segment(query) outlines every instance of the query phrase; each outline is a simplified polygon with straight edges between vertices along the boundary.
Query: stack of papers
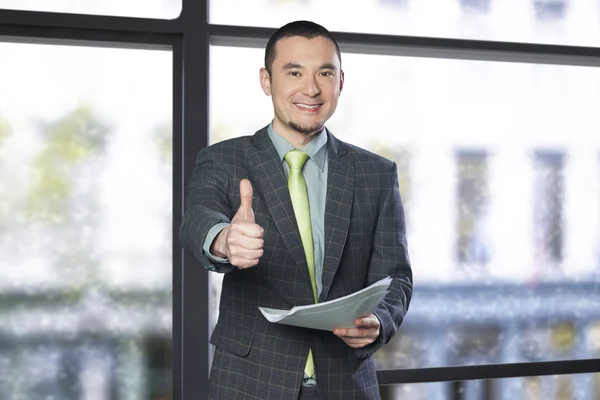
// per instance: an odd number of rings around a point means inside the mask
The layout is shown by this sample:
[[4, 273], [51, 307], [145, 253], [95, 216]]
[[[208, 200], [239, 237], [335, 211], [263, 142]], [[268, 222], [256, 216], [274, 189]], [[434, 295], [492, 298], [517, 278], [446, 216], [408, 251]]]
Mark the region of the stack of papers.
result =
[[290, 310], [284, 310], [261, 307], [258, 308], [268, 321], [275, 323], [322, 330], [332, 331], [336, 328], [349, 328], [356, 327], [354, 321], [358, 318], [370, 315], [388, 293], [392, 279], [387, 277], [355, 293], [333, 300], [312, 305], [298, 306], [294, 307]]

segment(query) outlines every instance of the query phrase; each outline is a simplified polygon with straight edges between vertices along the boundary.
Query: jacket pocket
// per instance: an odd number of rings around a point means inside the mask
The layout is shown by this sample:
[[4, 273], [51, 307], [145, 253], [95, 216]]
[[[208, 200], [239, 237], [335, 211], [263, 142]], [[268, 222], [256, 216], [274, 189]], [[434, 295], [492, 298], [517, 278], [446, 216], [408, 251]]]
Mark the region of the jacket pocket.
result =
[[254, 335], [251, 331], [234, 325], [221, 322], [218, 322], [210, 338], [209, 342], [215, 346], [233, 353], [239, 356], [244, 357], [248, 355], [250, 351]]

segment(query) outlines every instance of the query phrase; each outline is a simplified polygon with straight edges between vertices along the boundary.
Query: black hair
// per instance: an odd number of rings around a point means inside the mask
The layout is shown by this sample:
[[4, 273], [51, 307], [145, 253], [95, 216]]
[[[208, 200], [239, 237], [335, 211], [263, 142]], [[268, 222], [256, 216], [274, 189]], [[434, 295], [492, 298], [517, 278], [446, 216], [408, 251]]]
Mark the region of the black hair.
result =
[[275, 59], [275, 48], [278, 41], [285, 38], [294, 37], [303, 37], [309, 39], [316, 37], [323, 37], [333, 42], [341, 65], [341, 53], [337, 42], [331, 33], [327, 29], [320, 25], [310, 21], [299, 21], [291, 22], [279, 28], [270, 38], [267, 44], [265, 52], [265, 69], [271, 74], [272, 65]]

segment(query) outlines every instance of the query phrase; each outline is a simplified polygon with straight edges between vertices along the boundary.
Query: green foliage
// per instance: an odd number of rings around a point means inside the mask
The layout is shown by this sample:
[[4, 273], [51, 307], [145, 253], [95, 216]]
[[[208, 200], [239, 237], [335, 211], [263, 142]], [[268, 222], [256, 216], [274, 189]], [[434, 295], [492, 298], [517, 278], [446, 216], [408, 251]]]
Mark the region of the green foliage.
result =
[[[8, 220], [7, 216], [9, 215], [8, 194], [8, 188], [6, 182], [0, 181], [0, 235], [5, 231], [5, 227], [8, 226]], [[6, 140], [11, 134], [12, 130], [8, 122], [0, 119], [0, 150]], [[0, 152], [0, 173], [2, 170], [1, 157], [2, 153]]]
[[233, 131], [226, 121], [221, 120], [217, 118], [212, 127], [210, 134], [210, 144], [215, 144], [220, 142], [234, 137]]
[[0, 118], [0, 146], [4, 143], [7, 138], [12, 134], [12, 130], [8, 121], [2, 120]]
[[165, 165], [171, 166], [173, 158], [173, 130], [172, 123], [170, 120], [169, 122], [159, 126], [155, 129], [154, 133], [154, 137], [157, 143], [159, 151], [162, 161]]
[[27, 199], [27, 215], [32, 218], [57, 222], [63, 221], [66, 217], [68, 199], [72, 192], [72, 181], [75, 170], [87, 160], [102, 152], [106, 142], [107, 127], [99, 123], [91, 109], [86, 105], [81, 105], [56, 121], [42, 126], [47, 136], [47, 144], [34, 159], [32, 183]]

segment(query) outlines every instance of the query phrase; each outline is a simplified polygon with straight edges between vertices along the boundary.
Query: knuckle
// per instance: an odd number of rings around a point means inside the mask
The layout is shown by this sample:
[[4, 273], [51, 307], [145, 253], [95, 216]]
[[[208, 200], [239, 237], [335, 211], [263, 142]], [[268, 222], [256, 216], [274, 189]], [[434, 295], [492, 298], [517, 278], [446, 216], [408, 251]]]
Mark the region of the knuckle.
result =
[[238, 236], [236, 232], [232, 232], [229, 236], [228, 234], [227, 242], [231, 245], [234, 245], [238, 243], [239, 239], [238, 240]]

